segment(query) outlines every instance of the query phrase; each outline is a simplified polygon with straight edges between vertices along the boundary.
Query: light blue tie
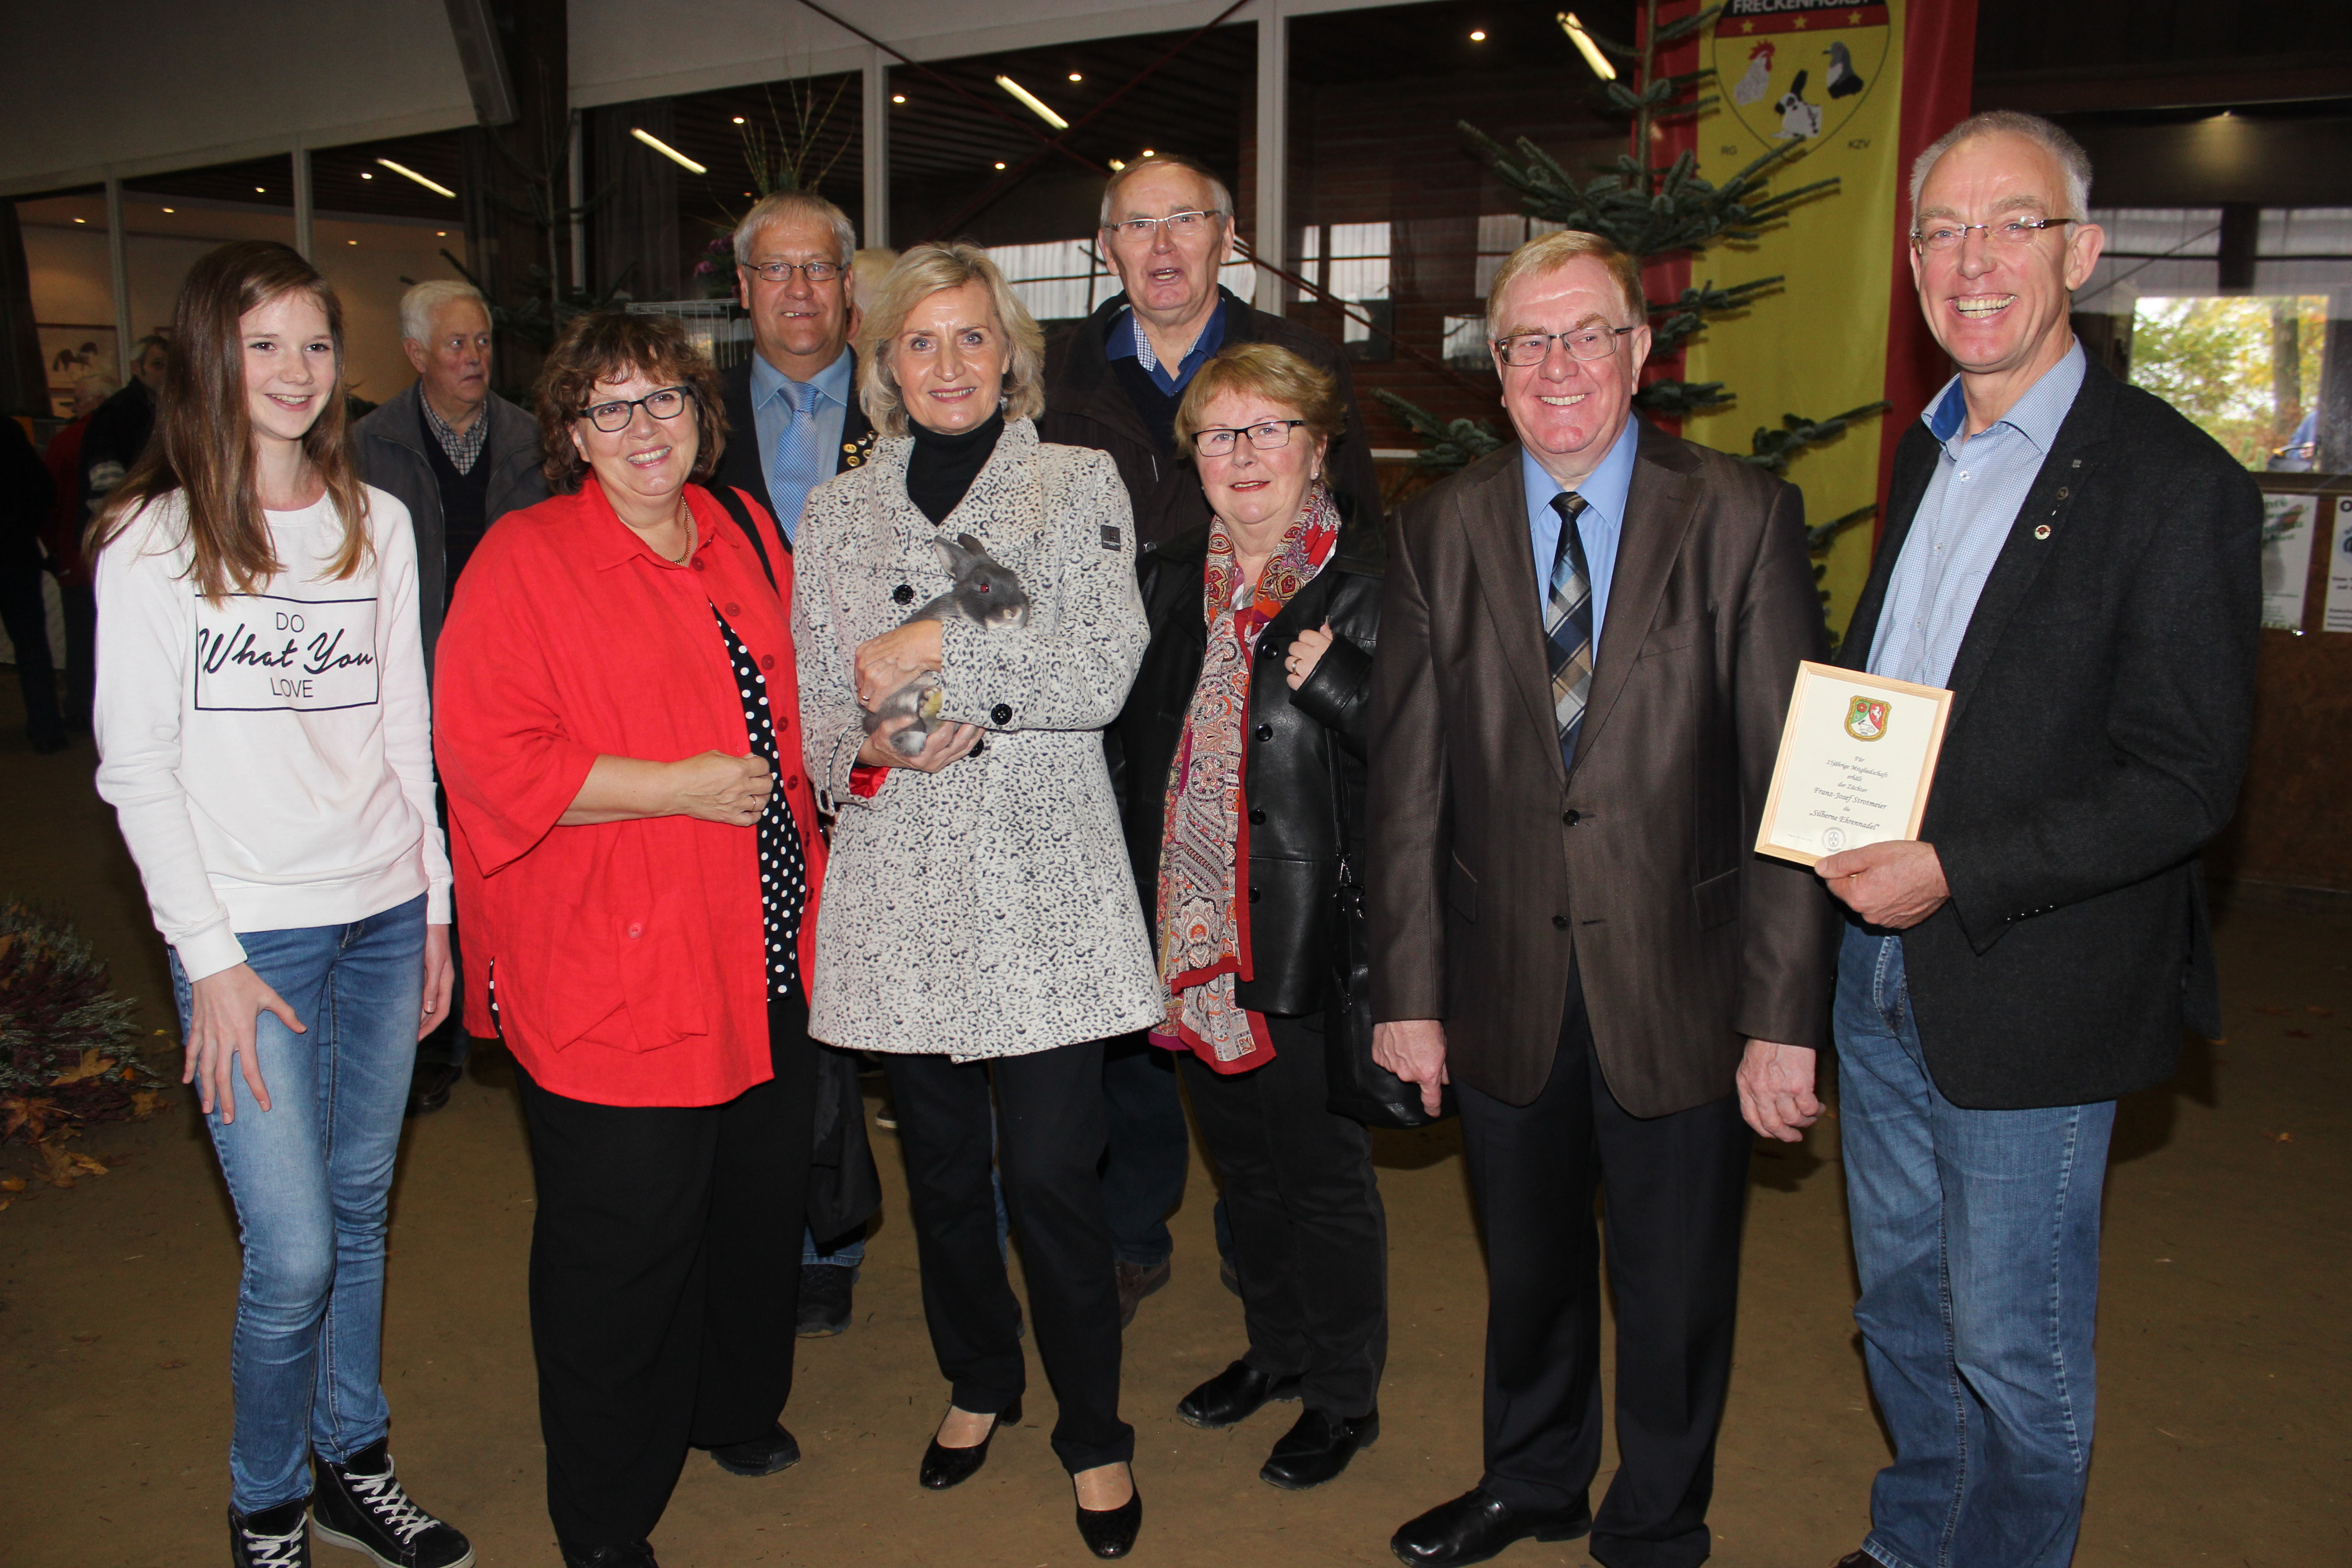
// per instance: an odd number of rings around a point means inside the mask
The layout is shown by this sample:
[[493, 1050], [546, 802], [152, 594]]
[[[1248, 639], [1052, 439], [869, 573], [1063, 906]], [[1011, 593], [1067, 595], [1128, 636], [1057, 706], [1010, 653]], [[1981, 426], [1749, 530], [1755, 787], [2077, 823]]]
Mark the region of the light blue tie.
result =
[[797, 528], [811, 490], [825, 477], [818, 447], [815, 416], [819, 394], [814, 384], [787, 380], [784, 384], [793, 405], [793, 414], [779, 434], [770, 478], [771, 496], [776, 519], [788, 542], [795, 540]]

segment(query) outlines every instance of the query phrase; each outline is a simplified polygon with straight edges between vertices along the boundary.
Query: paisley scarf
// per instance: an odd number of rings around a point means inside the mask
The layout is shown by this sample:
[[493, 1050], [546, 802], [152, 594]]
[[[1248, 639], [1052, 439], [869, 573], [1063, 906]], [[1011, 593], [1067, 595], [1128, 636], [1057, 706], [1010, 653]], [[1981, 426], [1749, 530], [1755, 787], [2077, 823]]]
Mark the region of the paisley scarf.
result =
[[1334, 546], [1341, 520], [1328, 490], [1318, 480], [1252, 591], [1244, 584], [1223, 521], [1213, 521], [1203, 585], [1203, 611], [1209, 629], [1202, 670], [1171, 765], [1164, 810], [1158, 906], [1160, 966], [1168, 1001], [1166, 1017], [1152, 1037], [1166, 1048], [1190, 1049], [1218, 1072], [1239, 1073], [1270, 1061], [1274, 1050], [1262, 1016], [1237, 1003], [1236, 984], [1249, 977], [1248, 902], [1238, 896], [1239, 871], [1249, 860], [1244, 786], [1253, 654], [1266, 626], [1323, 567]]

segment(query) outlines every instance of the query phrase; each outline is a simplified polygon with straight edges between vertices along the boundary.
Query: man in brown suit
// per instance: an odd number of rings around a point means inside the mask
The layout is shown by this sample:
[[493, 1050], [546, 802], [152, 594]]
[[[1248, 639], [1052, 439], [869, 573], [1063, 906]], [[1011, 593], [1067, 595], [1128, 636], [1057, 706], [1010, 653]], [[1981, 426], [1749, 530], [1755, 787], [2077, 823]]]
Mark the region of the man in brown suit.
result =
[[[1372, 701], [1368, 868], [1377, 1058], [1438, 1106], [1442, 1084], [1454, 1087], [1490, 1259], [1484, 1476], [1478, 1488], [1404, 1524], [1391, 1544], [1408, 1564], [1486, 1562], [1516, 1540], [1582, 1536], [1609, 1568], [1692, 1568], [1708, 1556], [1713, 1449], [1728, 1380], [1749, 1131], [1793, 1140], [1820, 1110], [1811, 1093], [1814, 1047], [1826, 1031], [1832, 917], [1808, 872], [1751, 852], [1798, 662], [1825, 651], [1796, 489], [1750, 466], [1659, 432], [1630, 409], [1650, 339], [1637, 263], [1603, 237], [1567, 231], [1530, 241], [1495, 277], [1488, 317], [1504, 402], [1520, 439], [1408, 503], [1391, 542]], [[1596, 1516], [1586, 1495], [1601, 1455], [1600, 1284], [1591, 1202], [1601, 1187], [1619, 1331], [1616, 1405], [1621, 1468]]]

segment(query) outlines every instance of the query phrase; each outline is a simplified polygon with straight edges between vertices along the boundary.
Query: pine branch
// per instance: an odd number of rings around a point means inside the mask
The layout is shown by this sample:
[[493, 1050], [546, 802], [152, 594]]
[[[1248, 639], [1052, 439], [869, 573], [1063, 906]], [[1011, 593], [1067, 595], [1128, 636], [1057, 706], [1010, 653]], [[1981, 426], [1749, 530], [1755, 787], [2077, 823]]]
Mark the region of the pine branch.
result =
[[1432, 444], [1413, 458], [1414, 466], [1434, 472], [1452, 472], [1504, 446], [1508, 438], [1484, 420], [1457, 419], [1445, 423], [1387, 389], [1374, 389], [1373, 395], [1412, 431]]
[[1879, 508], [1873, 502], [1822, 523], [1807, 529], [1808, 552], [1817, 556], [1826, 551], [1837, 537], [1850, 528], [1876, 516]]
[[1841, 436], [1853, 420], [1890, 411], [1892, 404], [1879, 400], [1815, 422], [1794, 413], [1784, 415], [1780, 430], [1759, 427], [1752, 437], [1751, 451], [1742, 459], [1775, 474], [1783, 472], [1790, 459], [1803, 451]]
[[1724, 390], [1725, 382], [1693, 383], [1682, 380], [1670, 379], [1655, 382], [1639, 390], [1632, 400], [1634, 406], [1652, 416], [1681, 419], [1728, 406], [1735, 399]]

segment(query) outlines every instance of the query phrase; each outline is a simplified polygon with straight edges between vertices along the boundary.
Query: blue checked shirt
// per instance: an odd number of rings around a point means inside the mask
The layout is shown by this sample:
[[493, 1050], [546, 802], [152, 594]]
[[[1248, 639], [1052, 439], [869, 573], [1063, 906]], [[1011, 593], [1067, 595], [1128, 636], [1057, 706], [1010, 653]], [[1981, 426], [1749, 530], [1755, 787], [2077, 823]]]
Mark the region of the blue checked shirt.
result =
[[1948, 384], [1921, 416], [1942, 449], [1891, 576], [1867, 667], [1873, 673], [1933, 687], [1945, 687], [1985, 582], [2084, 381], [2086, 356], [2078, 341], [2064, 358], [2025, 392], [2002, 418], [1975, 437], [1965, 437], [1966, 406], [1958, 377]]
[[[1587, 505], [1576, 521], [1586, 557], [1591, 605], [1591, 634], [1596, 654], [1600, 644], [1639, 441], [1638, 418], [1631, 416], [1600, 465], [1575, 489]], [[1567, 489], [1546, 472], [1523, 443], [1521, 466], [1524, 496], [1534, 553], [1536, 601], [1539, 616], [1549, 600], [1551, 573], [1559, 542], [1560, 518], [1550, 502]]]

